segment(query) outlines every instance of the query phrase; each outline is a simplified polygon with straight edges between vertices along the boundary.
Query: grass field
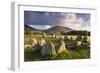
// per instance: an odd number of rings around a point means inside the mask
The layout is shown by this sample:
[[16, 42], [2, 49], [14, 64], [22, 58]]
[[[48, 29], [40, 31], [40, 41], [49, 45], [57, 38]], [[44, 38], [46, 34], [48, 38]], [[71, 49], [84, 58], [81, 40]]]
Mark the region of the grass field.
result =
[[[36, 61], [51, 60], [62, 60], [77, 59], [86, 59], [90, 58], [90, 47], [87, 46], [88, 45], [82, 45], [82, 43], [81, 45], [82, 41], [76, 41], [76, 37], [78, 36], [72, 35], [68, 35], [68, 39], [70, 40], [64, 40], [65, 44], [67, 44], [69, 42], [73, 41], [77, 42], [78, 45], [75, 46], [74, 49], [70, 49], [70, 45], [71, 46], [70, 44], [68, 48], [67, 46], [66, 48], [68, 51], [69, 52], [65, 53], [64, 52], [60, 54], [52, 55], [44, 55], [46, 56], [41, 55], [41, 54], [40, 50], [35, 50], [41, 47], [37, 47], [35, 46], [31, 48], [24, 48], [24, 61], [27, 61], [25, 62], [30, 61]], [[44, 39], [42, 36], [43, 35], [34, 35], [34, 37], [32, 36], [30, 37], [29, 35], [25, 35], [24, 38], [24, 42], [25, 44], [23, 45], [28, 45], [26, 43], [30, 42], [30, 39], [33, 38], [34, 38], [38, 41], [42, 38], [47, 41], [49, 40], [54, 44], [55, 48], [58, 46], [59, 39], [63, 39], [64, 37], [65, 36], [57, 35], [57, 36], [54, 40], [51, 35], [47, 35]], [[87, 43], [90, 43], [90, 37], [91, 36], [87, 36]], [[90, 44], [89, 45], [90, 46]]]

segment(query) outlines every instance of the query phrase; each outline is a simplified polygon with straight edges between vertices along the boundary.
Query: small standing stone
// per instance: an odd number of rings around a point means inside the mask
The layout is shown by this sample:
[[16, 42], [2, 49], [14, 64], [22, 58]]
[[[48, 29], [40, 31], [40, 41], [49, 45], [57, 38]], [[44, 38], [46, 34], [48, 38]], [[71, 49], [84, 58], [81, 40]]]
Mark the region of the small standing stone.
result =
[[67, 35], [65, 35], [64, 38], [65, 41], [69, 40], [69, 39]]
[[42, 46], [47, 42], [42, 38], [39, 42], [39, 45]]
[[53, 32], [52, 37], [54, 40], [56, 37], [56, 36]]
[[79, 34], [76, 38], [76, 41], [81, 41], [82, 40], [82, 36], [80, 35]]
[[32, 46], [38, 45], [37, 44], [37, 40], [34, 38], [32, 38], [31, 41]]
[[42, 34], [44, 39], [46, 37], [46, 33], [44, 32]]

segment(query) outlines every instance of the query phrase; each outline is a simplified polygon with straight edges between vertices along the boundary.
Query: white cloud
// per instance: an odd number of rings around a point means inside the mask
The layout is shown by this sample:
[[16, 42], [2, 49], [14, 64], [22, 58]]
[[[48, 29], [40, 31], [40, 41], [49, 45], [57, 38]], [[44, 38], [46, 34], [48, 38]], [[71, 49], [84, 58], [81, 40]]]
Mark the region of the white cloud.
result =
[[49, 25], [29, 25], [29, 26], [39, 30], [45, 30], [51, 28], [51, 26]]
[[[62, 23], [58, 25], [64, 26], [75, 30], [86, 30], [90, 31], [90, 21], [89, 20], [85, 21], [87, 19], [83, 20], [85, 19], [83, 17], [77, 18], [76, 19], [76, 14], [72, 14], [71, 16], [71, 14], [68, 16], [66, 16], [67, 18], [66, 19], [62, 20]], [[71, 19], [68, 18], [69, 17], [71, 17]]]

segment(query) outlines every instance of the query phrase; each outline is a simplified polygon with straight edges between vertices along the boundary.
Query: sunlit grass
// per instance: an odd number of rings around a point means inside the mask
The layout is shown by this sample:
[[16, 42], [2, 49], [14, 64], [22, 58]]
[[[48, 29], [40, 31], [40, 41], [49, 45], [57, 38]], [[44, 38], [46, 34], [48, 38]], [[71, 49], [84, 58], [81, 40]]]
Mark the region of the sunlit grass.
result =
[[[76, 50], [70, 50], [69, 48], [67, 53], [64, 52], [56, 55], [52, 55], [42, 56], [40, 51], [36, 51], [37, 47], [33, 47], [30, 49], [26, 48], [25, 50], [24, 48], [24, 61], [35, 61], [50, 60], [62, 60], [77, 59], [86, 59], [90, 58], [90, 47], [85, 46], [81, 45], [82, 42], [81, 41], [77, 41], [78, 44], [76, 48], [74, 49]], [[42, 38], [47, 41], [48, 40], [52, 41], [53, 45], [54, 43], [55, 49], [57, 47], [59, 40], [62, 36], [65, 37], [62, 35], [57, 35], [57, 36], [54, 40], [51, 35], [47, 35], [44, 39], [42, 35], [34, 35], [34, 37], [32, 36], [30, 37], [29, 35], [25, 35], [24, 38], [24, 44], [26, 42], [30, 42], [31, 37], [32, 38], [36, 38], [37, 42], [38, 41]], [[65, 43], [70, 42], [70, 40], [74, 40], [75, 41], [77, 36], [73, 35], [68, 35], [68, 37], [69, 41], [65, 41]], [[90, 36], [87, 36], [87, 42], [90, 43]]]

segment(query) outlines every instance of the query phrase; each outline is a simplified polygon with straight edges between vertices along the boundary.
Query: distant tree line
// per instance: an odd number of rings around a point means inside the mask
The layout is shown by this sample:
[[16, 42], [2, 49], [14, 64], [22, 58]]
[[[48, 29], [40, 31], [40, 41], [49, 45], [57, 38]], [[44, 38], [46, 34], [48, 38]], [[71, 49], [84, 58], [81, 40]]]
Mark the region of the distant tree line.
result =
[[62, 32], [60, 33], [63, 35], [81, 35], [81, 36], [85, 35], [90, 36], [90, 32], [88, 31], [80, 31], [82, 30], [78, 31], [74, 30], [66, 33]]
[[[50, 35], [54, 33], [54, 34], [59, 35], [79, 35], [84, 36], [85, 35], [90, 36], [90, 31], [86, 31], [78, 30], [73, 30], [69, 32], [62, 32], [64, 31], [58, 32], [45, 32], [47, 35]], [[26, 30], [24, 32], [25, 34], [29, 34], [32, 33], [36, 35], [36, 34], [40, 34], [44, 32], [36, 31], [32, 31]]]

